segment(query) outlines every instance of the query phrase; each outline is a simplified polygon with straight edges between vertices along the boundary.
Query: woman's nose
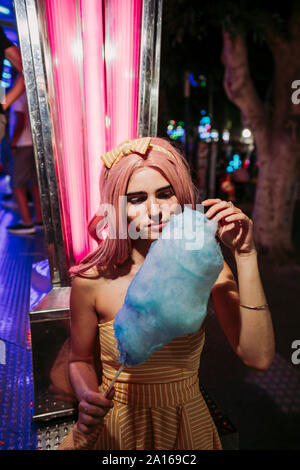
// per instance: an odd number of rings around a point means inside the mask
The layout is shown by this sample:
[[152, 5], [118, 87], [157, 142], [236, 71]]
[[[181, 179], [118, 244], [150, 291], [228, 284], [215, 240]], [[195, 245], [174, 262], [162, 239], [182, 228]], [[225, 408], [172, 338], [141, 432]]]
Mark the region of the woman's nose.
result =
[[149, 217], [153, 218], [157, 218], [160, 216], [161, 212], [161, 208], [159, 202], [156, 198], [152, 198], [149, 200], [148, 211]]

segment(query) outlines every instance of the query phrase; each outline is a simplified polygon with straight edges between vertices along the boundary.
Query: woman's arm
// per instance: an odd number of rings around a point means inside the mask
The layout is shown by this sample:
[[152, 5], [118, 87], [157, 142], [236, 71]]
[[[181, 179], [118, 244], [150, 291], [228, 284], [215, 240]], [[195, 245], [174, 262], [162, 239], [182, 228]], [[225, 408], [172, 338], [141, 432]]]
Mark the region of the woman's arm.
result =
[[16, 122], [11, 140], [11, 147], [15, 147], [17, 144], [22, 134], [25, 127], [25, 113], [20, 111], [16, 111], [15, 114], [16, 118]]
[[[238, 288], [229, 266], [225, 263], [223, 269], [212, 290], [212, 298], [219, 321], [233, 349], [246, 365], [257, 369], [264, 370], [271, 366], [275, 353], [275, 345], [273, 327], [270, 313], [261, 281], [257, 260], [257, 254], [253, 238], [253, 222], [241, 210], [230, 203], [216, 199], [209, 199], [201, 203], [205, 206], [212, 206], [206, 213], [207, 218], [214, 218], [219, 224], [217, 234], [220, 239], [231, 251], [236, 261], [238, 281]], [[249, 309], [240, 305], [253, 307], [264, 306], [262, 310]]]
[[87, 433], [92, 432], [113, 405], [112, 399], [114, 392], [114, 388], [106, 399], [103, 393], [98, 393], [98, 388], [99, 384], [94, 365], [94, 355], [95, 345], [98, 329], [98, 320], [97, 313], [95, 309], [95, 299], [93, 293], [93, 286], [91, 280], [78, 277], [75, 277], [72, 284], [70, 301], [71, 315], [71, 348], [69, 364], [69, 374], [71, 383], [79, 402], [79, 412], [78, 427], [82, 432]]
[[13, 45], [5, 49], [5, 57], [9, 60], [16, 71], [20, 73], [15, 82], [13, 86], [6, 95], [4, 103], [2, 103], [3, 110], [6, 111], [14, 101], [16, 101], [18, 97], [24, 93], [25, 89], [25, 85], [24, 78], [22, 72], [23, 68], [22, 65], [22, 61], [21, 54], [17, 46]]
[[239, 289], [231, 271], [227, 263], [224, 261], [224, 268], [220, 274], [212, 290], [212, 298], [216, 314], [220, 324], [231, 346], [236, 353], [245, 364], [250, 367], [261, 370], [265, 370], [269, 368], [274, 358], [275, 352], [274, 334], [270, 312], [268, 308], [261, 310], [250, 310], [240, 306], [240, 304], [244, 305], [253, 306], [263, 305], [267, 304], [259, 273], [257, 261], [257, 254], [253, 252], [249, 257], [236, 257], [238, 279]]

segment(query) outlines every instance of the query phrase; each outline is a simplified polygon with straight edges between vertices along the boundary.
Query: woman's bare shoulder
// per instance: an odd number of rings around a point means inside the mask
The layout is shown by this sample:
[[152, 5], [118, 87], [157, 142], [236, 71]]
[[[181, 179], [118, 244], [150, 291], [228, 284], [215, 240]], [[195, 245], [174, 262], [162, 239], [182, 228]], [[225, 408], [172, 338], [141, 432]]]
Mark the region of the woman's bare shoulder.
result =
[[73, 279], [79, 279], [84, 281], [85, 280], [94, 280], [103, 279], [103, 272], [95, 266], [93, 266], [85, 271], [76, 275]]
[[70, 301], [70, 305], [74, 316], [77, 312], [87, 314], [87, 312], [91, 312], [93, 316], [96, 312], [96, 306], [99, 301], [99, 295], [101, 298], [103, 289], [102, 290], [103, 278], [98, 275], [97, 269], [92, 268], [82, 273], [78, 274], [73, 277], [71, 286]]
[[96, 267], [93, 267], [82, 273], [76, 275], [72, 280], [72, 291], [76, 290], [77, 291], [85, 291], [90, 293], [96, 286], [98, 291], [103, 283], [104, 278], [99, 272]]

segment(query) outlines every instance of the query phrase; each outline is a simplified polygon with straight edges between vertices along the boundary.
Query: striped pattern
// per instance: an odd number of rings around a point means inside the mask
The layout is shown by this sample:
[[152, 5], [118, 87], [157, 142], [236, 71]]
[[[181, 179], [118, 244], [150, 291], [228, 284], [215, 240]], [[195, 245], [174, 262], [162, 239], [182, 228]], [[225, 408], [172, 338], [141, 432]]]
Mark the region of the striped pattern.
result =
[[[107, 413], [100, 428], [95, 432], [87, 436], [78, 431], [76, 424], [73, 430], [61, 444], [59, 449], [132, 450], [182, 450], [221, 449], [221, 443], [215, 426], [206, 404], [199, 389], [198, 372], [205, 336], [204, 325], [198, 332], [175, 339], [154, 353], [144, 364], [124, 369], [115, 384], [114, 408]], [[118, 354], [112, 321], [99, 325], [100, 332], [101, 358], [103, 370], [102, 383], [99, 390], [105, 391], [119, 368], [118, 360]]]
[[151, 144], [151, 137], [147, 137], [133, 140], [128, 140], [124, 142], [120, 145], [108, 152], [102, 155], [101, 154], [101, 158], [107, 168], [111, 168], [117, 163], [125, 156], [130, 154], [137, 153], [145, 155], [149, 148], [156, 150], [169, 155], [174, 159], [173, 154], [163, 147], [155, 144]]

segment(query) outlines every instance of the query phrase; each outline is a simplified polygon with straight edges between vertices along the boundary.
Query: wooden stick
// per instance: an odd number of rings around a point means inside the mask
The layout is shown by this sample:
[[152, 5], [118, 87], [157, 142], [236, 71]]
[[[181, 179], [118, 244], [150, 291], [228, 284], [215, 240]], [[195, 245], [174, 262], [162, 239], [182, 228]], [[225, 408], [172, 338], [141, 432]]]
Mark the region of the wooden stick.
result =
[[109, 393], [118, 377], [123, 370], [125, 366], [124, 363], [119, 369], [108, 388], [105, 392], [105, 396], [107, 397], [108, 393]]

